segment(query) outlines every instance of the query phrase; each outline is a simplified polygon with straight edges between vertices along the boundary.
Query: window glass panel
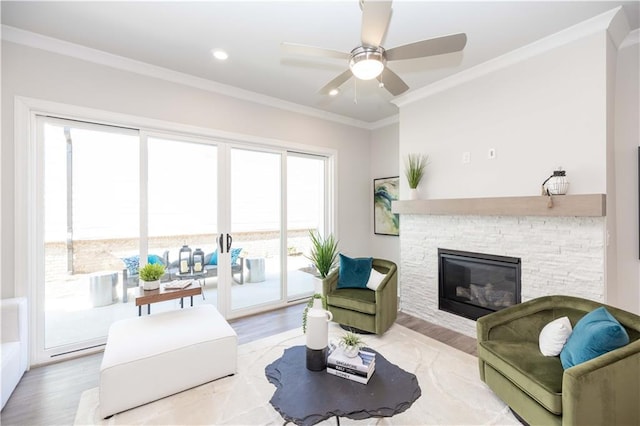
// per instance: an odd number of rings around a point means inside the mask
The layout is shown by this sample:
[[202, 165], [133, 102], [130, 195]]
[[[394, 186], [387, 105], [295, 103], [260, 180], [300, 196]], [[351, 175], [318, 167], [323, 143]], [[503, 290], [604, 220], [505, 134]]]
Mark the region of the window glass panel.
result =
[[43, 130], [44, 167], [45, 343], [45, 349], [99, 338], [106, 336], [112, 320], [135, 315], [135, 310], [114, 310], [105, 315], [103, 307], [116, 303], [121, 296], [118, 273], [123, 267], [122, 257], [130, 250], [137, 250], [139, 243], [139, 146], [138, 137], [130, 132], [119, 134], [117, 129], [97, 126], [86, 128], [71, 122], [67, 126], [54, 123], [45, 124]]
[[325, 226], [325, 165], [326, 161], [324, 157], [296, 155], [290, 154], [287, 159], [287, 214], [288, 224], [287, 228], [288, 270], [288, 295], [290, 299], [310, 294], [314, 291], [314, 283], [309, 266], [311, 262], [307, 257], [310, 253], [310, 245], [309, 230], [319, 231], [323, 235]]
[[[148, 206], [149, 254], [168, 259], [171, 273], [176, 273], [180, 248], [186, 244], [193, 252], [199, 248], [206, 254], [209, 261], [217, 248], [217, 205], [218, 193], [217, 162], [218, 151], [216, 146], [205, 144], [156, 138], [148, 138]], [[207, 302], [214, 303], [217, 296], [217, 276], [211, 273], [212, 277], [206, 281], [205, 290], [212, 292]]]
[[240, 149], [231, 149], [231, 229], [233, 237], [233, 249], [238, 250], [243, 258], [240, 262], [245, 264], [246, 275], [242, 284], [237, 276], [233, 276], [231, 309], [248, 308], [257, 305], [280, 300], [282, 292], [281, 271], [281, 154]]

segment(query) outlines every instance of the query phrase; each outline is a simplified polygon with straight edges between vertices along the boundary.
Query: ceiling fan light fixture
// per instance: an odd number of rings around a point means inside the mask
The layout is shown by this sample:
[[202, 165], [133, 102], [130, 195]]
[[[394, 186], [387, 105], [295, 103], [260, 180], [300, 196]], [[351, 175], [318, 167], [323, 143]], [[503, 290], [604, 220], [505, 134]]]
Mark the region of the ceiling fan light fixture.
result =
[[370, 80], [379, 76], [384, 69], [385, 63], [384, 51], [381, 47], [375, 48], [360, 46], [352, 51], [349, 66], [354, 76], [359, 79], [364, 80]]
[[341, 91], [337, 88], [332, 88], [328, 93], [329, 95], [333, 97], [337, 96], [340, 92]]

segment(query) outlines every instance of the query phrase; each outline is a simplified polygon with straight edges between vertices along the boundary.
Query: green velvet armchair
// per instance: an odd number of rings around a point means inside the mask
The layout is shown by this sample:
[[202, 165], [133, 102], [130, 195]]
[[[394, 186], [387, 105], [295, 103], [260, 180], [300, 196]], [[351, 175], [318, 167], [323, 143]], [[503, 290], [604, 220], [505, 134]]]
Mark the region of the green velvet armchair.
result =
[[335, 270], [323, 280], [323, 293], [326, 298], [327, 308], [333, 315], [333, 321], [345, 326], [381, 335], [394, 323], [397, 317], [398, 306], [397, 267], [395, 263], [387, 260], [373, 258], [372, 264], [374, 269], [381, 273], [386, 275], [377, 290], [348, 288], [342, 289], [337, 288], [339, 270]]
[[[530, 425], [640, 425], [640, 316], [601, 303], [570, 296], [546, 296], [522, 303], [479, 318], [477, 324], [478, 359], [481, 379], [519, 416]], [[586, 314], [603, 305], [626, 330], [630, 341], [627, 345], [564, 370], [558, 356], [544, 357], [539, 349], [539, 334], [543, 327], [554, 319], [567, 316], [573, 326]]]

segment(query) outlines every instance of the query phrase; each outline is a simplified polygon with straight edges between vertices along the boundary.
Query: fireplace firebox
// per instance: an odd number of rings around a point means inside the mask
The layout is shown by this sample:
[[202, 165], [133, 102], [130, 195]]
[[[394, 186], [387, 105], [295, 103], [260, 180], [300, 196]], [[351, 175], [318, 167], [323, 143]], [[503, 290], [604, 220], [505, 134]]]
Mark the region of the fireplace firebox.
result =
[[439, 265], [439, 309], [474, 320], [487, 314], [521, 302], [521, 258], [501, 256], [444, 249], [438, 249]]

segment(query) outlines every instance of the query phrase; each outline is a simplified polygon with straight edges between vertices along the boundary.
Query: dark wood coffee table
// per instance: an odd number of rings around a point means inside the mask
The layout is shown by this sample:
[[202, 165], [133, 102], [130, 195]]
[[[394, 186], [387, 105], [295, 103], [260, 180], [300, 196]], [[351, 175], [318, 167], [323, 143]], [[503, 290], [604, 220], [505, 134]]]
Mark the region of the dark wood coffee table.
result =
[[312, 425], [335, 416], [339, 426], [339, 416], [357, 420], [374, 417], [390, 417], [406, 410], [422, 395], [416, 376], [391, 363], [376, 351], [375, 371], [367, 385], [331, 375], [325, 371], [311, 371], [306, 368], [306, 346], [295, 346], [285, 350], [283, 356], [266, 367], [265, 372], [267, 379], [277, 388], [270, 402], [286, 421], [301, 425]]
[[142, 305], [147, 305], [147, 314], [150, 314], [151, 304], [169, 300], [180, 299], [181, 308], [183, 308], [183, 297], [191, 297], [191, 306], [193, 306], [193, 296], [202, 294], [202, 288], [198, 285], [191, 284], [183, 289], [165, 289], [164, 284], [161, 284], [159, 289], [153, 290], [145, 290], [141, 287], [136, 288], [135, 293], [135, 304], [138, 308], [138, 313], [140, 317], [142, 313]]

